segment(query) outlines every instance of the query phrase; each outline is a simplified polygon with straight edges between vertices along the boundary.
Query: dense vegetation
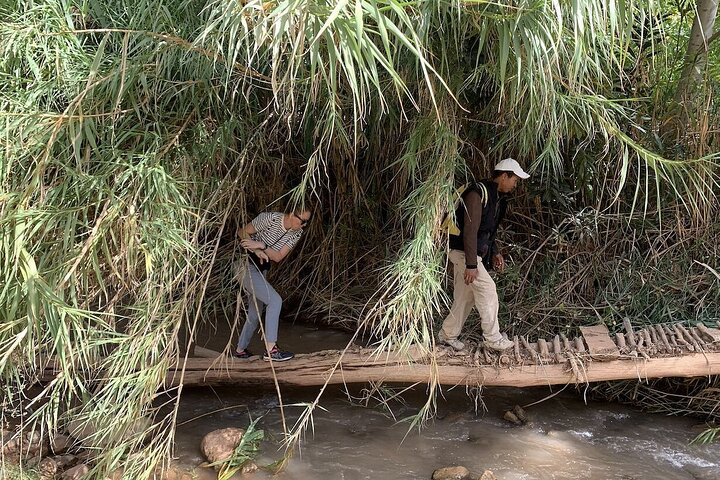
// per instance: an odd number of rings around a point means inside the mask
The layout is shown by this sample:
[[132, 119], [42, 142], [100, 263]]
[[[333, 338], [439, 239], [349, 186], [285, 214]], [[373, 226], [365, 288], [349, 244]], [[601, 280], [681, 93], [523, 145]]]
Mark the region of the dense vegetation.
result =
[[[341, 327], [370, 329], [386, 348], [431, 343], [433, 330], [447, 310], [444, 241], [437, 224], [452, 202], [454, 189], [472, 174], [484, 176], [497, 159], [513, 155], [532, 170], [533, 176], [516, 199], [502, 239], [513, 267], [500, 281], [504, 328], [514, 334], [550, 335], [602, 320], [614, 330], [626, 316], [636, 324], [677, 321], [716, 323], [720, 318], [718, 259], [718, 184], [720, 56], [713, 28], [717, 7], [715, 0], [607, 1], [304, 0], [256, 1], [117, 0], [112, 2], [3, 0], [0, 4], [0, 132], [3, 147], [0, 153], [0, 373], [4, 417], [21, 411], [36, 398], [32, 418], [52, 432], [79, 418], [97, 427], [97, 473], [125, 465], [131, 478], [146, 478], [157, 463], [169, 457], [175, 409], [159, 410], [160, 404], [176, 405], [182, 390], [157, 395], [167, 368], [189, 336], [215, 322], [235, 322], [237, 289], [229, 267], [239, 254], [233, 239], [237, 227], [261, 209], [305, 203], [317, 213], [301, 246], [276, 279], [281, 290], [300, 307], [300, 315]], [[28, 398], [39, 364], [39, 353], [54, 356], [63, 374]], [[118, 432], [131, 431], [140, 415], [152, 418], [153, 441]], [[715, 419], [720, 401], [715, 394], [700, 411]], [[698, 47], [694, 18], [705, 21], [705, 41]], [[712, 385], [700, 381], [683, 394], [690, 396]]]

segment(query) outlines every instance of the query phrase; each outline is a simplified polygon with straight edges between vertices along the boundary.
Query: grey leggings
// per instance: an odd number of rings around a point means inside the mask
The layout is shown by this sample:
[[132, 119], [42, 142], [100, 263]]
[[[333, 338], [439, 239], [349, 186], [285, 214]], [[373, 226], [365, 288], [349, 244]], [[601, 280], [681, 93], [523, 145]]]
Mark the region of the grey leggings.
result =
[[258, 326], [263, 309], [265, 310], [265, 341], [269, 343], [275, 343], [277, 339], [280, 313], [282, 305], [282, 298], [268, 282], [265, 277], [252, 262], [248, 261], [245, 266], [244, 273], [242, 277], [242, 288], [247, 294], [249, 305], [247, 311], [247, 318], [242, 330], [237, 346], [239, 350], [244, 350], [249, 344]]

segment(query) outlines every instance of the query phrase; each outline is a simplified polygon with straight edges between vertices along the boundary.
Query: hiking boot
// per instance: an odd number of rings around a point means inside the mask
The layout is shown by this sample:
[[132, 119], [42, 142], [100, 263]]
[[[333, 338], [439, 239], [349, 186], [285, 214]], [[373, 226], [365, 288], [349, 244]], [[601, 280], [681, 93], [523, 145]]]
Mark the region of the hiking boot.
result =
[[253, 355], [254, 357], [253, 353], [246, 349], [240, 351], [234, 350], [231, 353], [232, 356], [236, 358], [245, 360], [250, 359]]
[[274, 362], [282, 362], [287, 361], [291, 359], [295, 356], [294, 353], [282, 351], [280, 351], [276, 344], [270, 352], [265, 352], [263, 355], [263, 360], [268, 361], [272, 360]]
[[439, 343], [449, 346], [457, 351], [461, 351], [465, 348], [465, 344], [457, 338], [453, 339], [449, 339], [445, 337], [445, 335], [441, 332], [438, 337], [439, 339]]
[[508, 339], [504, 338], [500, 338], [499, 340], [493, 341], [485, 340], [482, 345], [486, 348], [498, 351], [503, 351], [515, 346], [514, 345], [514, 342]]

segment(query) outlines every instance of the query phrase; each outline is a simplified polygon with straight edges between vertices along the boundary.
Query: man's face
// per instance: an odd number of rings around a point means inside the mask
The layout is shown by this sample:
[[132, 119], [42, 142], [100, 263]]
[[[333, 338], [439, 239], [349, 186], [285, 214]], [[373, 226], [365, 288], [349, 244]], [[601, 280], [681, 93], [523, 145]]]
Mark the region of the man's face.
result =
[[505, 173], [499, 177], [498, 186], [498, 191], [502, 193], [511, 193], [517, 186], [519, 179], [519, 177], [511, 173]]

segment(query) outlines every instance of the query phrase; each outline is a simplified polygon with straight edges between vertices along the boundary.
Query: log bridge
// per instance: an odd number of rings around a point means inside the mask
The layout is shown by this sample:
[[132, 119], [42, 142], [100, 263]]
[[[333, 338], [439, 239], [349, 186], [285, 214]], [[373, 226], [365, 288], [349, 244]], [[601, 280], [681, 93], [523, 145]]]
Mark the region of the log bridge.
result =
[[526, 387], [531, 386], [577, 384], [604, 381], [633, 379], [642, 380], [665, 377], [698, 377], [720, 374], [720, 329], [704, 326], [686, 327], [680, 324], [650, 326], [635, 331], [626, 319], [623, 331], [610, 335], [605, 325], [580, 328], [581, 336], [571, 339], [558, 335], [549, 340], [541, 339], [531, 343], [525, 338], [514, 337], [515, 347], [499, 353], [476, 346], [466, 347], [466, 351], [456, 352], [448, 347], [438, 346], [432, 351], [413, 348], [406, 352], [377, 352], [371, 349], [352, 347], [343, 352], [335, 350], [296, 355], [292, 361], [271, 364], [258, 357], [242, 360], [198, 347], [194, 350], [197, 358], [180, 359], [169, 371], [166, 382], [168, 386], [217, 385], [273, 385], [276, 379], [280, 385], [309, 386], [313, 385], [376, 382], [407, 383], [429, 383], [431, 379], [444, 385], [495, 386]]

